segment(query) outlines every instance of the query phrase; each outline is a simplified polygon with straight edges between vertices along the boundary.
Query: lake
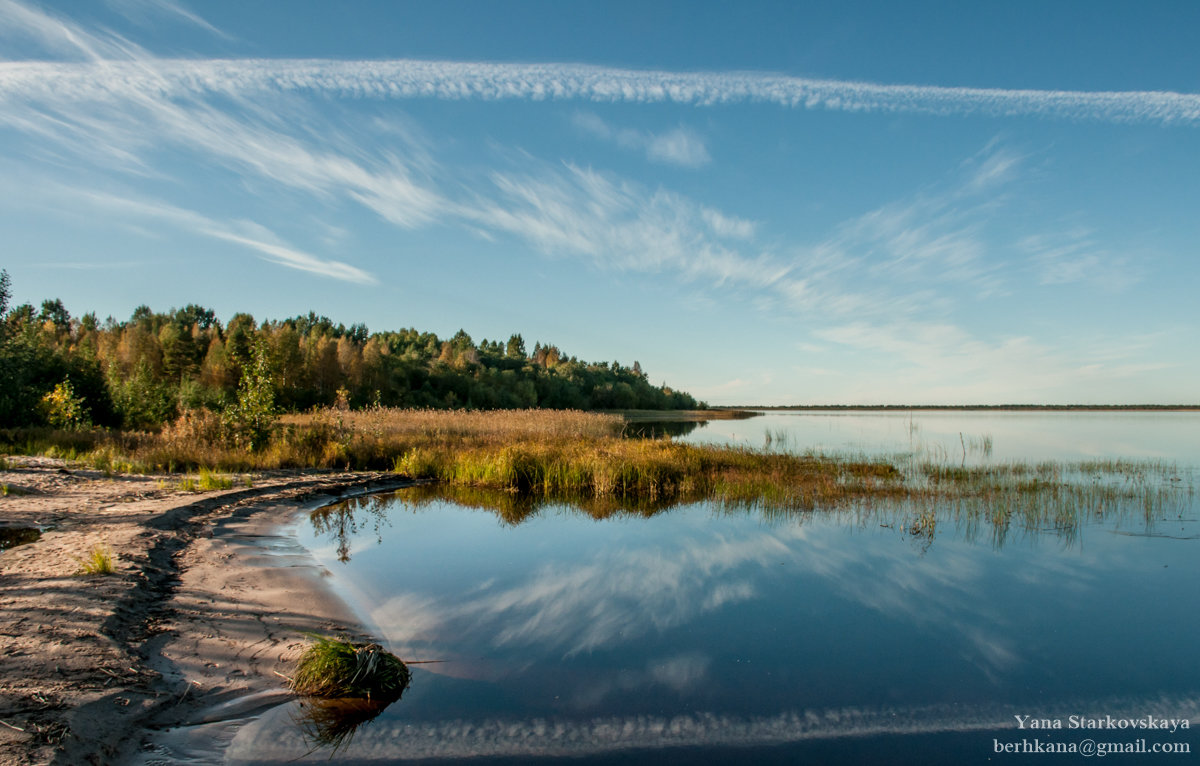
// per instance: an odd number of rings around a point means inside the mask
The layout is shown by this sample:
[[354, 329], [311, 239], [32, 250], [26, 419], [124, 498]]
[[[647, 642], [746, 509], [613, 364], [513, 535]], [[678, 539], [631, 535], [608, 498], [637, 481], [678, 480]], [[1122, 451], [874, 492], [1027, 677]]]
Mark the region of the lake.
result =
[[[988, 462], [1133, 458], [1157, 461], [1141, 483], [1163, 483], [1170, 500], [1151, 509], [1133, 498], [1101, 514], [1082, 510], [1077, 526], [1013, 527], [1002, 536], [948, 511], [933, 532], [916, 531], [903, 504], [798, 513], [693, 503], [652, 514], [620, 513], [599, 520], [567, 505], [547, 503], [516, 524], [503, 522], [478, 495], [473, 506], [412, 489], [347, 501], [298, 520], [293, 532], [385, 645], [413, 664], [413, 683], [401, 700], [383, 710], [353, 711], [331, 723], [330, 712], [290, 702], [241, 727], [224, 753], [226, 763], [456, 761], [525, 763], [534, 758], [582, 763], [979, 763], [1012, 757], [1003, 748], [1141, 747], [1200, 744], [1180, 720], [1200, 726], [1200, 666], [1195, 657], [1200, 625], [1200, 533], [1194, 491], [1200, 415], [1195, 413], [918, 413], [774, 413], [747, 420], [710, 422], [676, 438], [788, 449], [892, 455], [901, 461]], [[1150, 753], [1118, 756], [1119, 763], [1181, 761], [1182, 757]], [[1042, 755], [1035, 762], [1077, 762], [1078, 754]]]
[[[988, 462], [1062, 460], [1071, 461], [1111, 459], [1159, 460], [1193, 466], [1200, 466], [1200, 412], [1190, 411], [857, 411], [760, 411], [758, 418], [705, 421], [677, 438], [687, 442], [781, 448], [801, 452], [808, 450], [947, 461], [958, 464], [965, 454], [967, 465]], [[654, 428], [650, 422], [640, 426]]]

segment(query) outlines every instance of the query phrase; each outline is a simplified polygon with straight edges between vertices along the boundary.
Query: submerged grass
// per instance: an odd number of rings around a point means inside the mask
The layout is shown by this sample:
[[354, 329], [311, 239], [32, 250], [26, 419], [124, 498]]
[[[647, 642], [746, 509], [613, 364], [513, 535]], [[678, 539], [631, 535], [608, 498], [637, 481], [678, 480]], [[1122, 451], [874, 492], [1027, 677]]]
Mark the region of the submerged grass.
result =
[[313, 642], [300, 657], [294, 677], [290, 681], [291, 690], [301, 695], [328, 699], [355, 698], [379, 701], [391, 701], [399, 698], [409, 684], [410, 674], [406, 664], [377, 644], [352, 642], [346, 639], [309, 634]]

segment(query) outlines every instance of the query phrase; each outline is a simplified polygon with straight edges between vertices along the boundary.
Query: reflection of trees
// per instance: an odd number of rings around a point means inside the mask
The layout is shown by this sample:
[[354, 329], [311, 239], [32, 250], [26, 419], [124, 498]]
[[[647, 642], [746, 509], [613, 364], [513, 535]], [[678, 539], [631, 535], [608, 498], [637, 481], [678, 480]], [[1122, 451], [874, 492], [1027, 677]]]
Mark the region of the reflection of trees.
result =
[[337, 503], [311, 511], [310, 520], [317, 535], [326, 535], [337, 541], [338, 560], [344, 563], [350, 560], [350, 539], [366, 526], [367, 522], [371, 523], [378, 542], [382, 542], [382, 528], [387, 522], [387, 511], [391, 503], [392, 493], [381, 493], [348, 498]]
[[399, 501], [412, 508], [419, 509], [432, 504], [449, 502], [468, 507], [495, 512], [503, 522], [513, 525], [520, 524], [549, 508], [584, 514], [596, 519], [626, 516], [648, 517], [677, 506], [678, 500], [653, 500], [642, 498], [620, 498], [606, 495], [598, 497], [567, 493], [532, 494], [480, 487], [448, 485], [424, 485], [403, 490], [395, 495]]
[[[1050, 537], [1068, 547], [1082, 544], [1082, 529], [1090, 523], [1102, 522], [1127, 533], [1153, 534], [1157, 522], [1184, 517], [1194, 506], [1194, 480], [1177, 478], [1175, 467], [1152, 464], [1082, 465], [1047, 463], [1034, 466], [1019, 464], [978, 467], [920, 466], [889, 494], [869, 493], [835, 502], [831, 500], [799, 503], [775, 482], [753, 484], [745, 494], [726, 489], [722, 500], [693, 495], [689, 500], [709, 502], [715, 514], [754, 514], [768, 524], [801, 522], [816, 514], [855, 526], [879, 526], [898, 529], [924, 552], [944, 533], [971, 543], [988, 543], [998, 550], [1014, 539], [1027, 541]], [[350, 538], [371, 523], [379, 540], [392, 501], [417, 510], [436, 503], [448, 503], [494, 512], [505, 524], [518, 525], [550, 508], [556, 513], [581, 513], [595, 519], [651, 516], [678, 506], [682, 498], [654, 499], [558, 493], [526, 493], [469, 486], [437, 484], [412, 487], [390, 493], [352, 498], [311, 513], [314, 530], [336, 540], [339, 561], [350, 560]]]
[[658, 421], [628, 422], [625, 426], [623, 434], [627, 438], [659, 438], [681, 436], [686, 435], [699, 428], [707, 425], [707, 421], [662, 420]]

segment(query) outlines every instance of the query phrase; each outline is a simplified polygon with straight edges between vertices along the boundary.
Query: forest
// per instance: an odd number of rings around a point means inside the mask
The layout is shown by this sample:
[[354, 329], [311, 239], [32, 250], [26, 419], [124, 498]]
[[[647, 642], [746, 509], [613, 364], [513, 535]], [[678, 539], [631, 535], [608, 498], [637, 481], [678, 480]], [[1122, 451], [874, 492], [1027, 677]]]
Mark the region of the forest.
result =
[[506, 340], [475, 340], [462, 329], [448, 339], [412, 328], [371, 333], [362, 323], [346, 326], [314, 313], [289, 319], [259, 321], [247, 313], [237, 313], [223, 325], [212, 310], [195, 304], [160, 313], [141, 305], [125, 321], [91, 315], [72, 316], [60, 299], [10, 306], [11, 286], [7, 272], [0, 272], [0, 427], [48, 425], [59, 428], [95, 426], [129, 429], [155, 429], [195, 409], [222, 412], [257, 404], [279, 412], [298, 412], [330, 406], [353, 410], [371, 406], [446, 409], [694, 409], [706, 407], [687, 393], [651, 384], [639, 363], [584, 362], [552, 345], [536, 342], [531, 350], [519, 333]]

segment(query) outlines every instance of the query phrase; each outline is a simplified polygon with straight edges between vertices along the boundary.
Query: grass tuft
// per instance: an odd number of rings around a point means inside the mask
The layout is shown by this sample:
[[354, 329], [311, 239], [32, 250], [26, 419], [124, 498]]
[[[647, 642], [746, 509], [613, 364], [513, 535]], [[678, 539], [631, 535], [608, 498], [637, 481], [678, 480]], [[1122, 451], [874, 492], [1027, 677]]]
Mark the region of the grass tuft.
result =
[[353, 643], [346, 639], [308, 634], [313, 641], [299, 659], [295, 675], [290, 681], [290, 688], [298, 694], [322, 698], [357, 698], [381, 701], [398, 699], [410, 682], [409, 668], [398, 658], [374, 643]]
[[106, 544], [96, 544], [85, 557], [76, 559], [81, 568], [75, 573], [79, 576], [107, 576], [115, 573], [114, 556]]
[[201, 491], [232, 489], [233, 485], [233, 481], [232, 477], [220, 474], [207, 469], [201, 469], [199, 475], [198, 486]]

